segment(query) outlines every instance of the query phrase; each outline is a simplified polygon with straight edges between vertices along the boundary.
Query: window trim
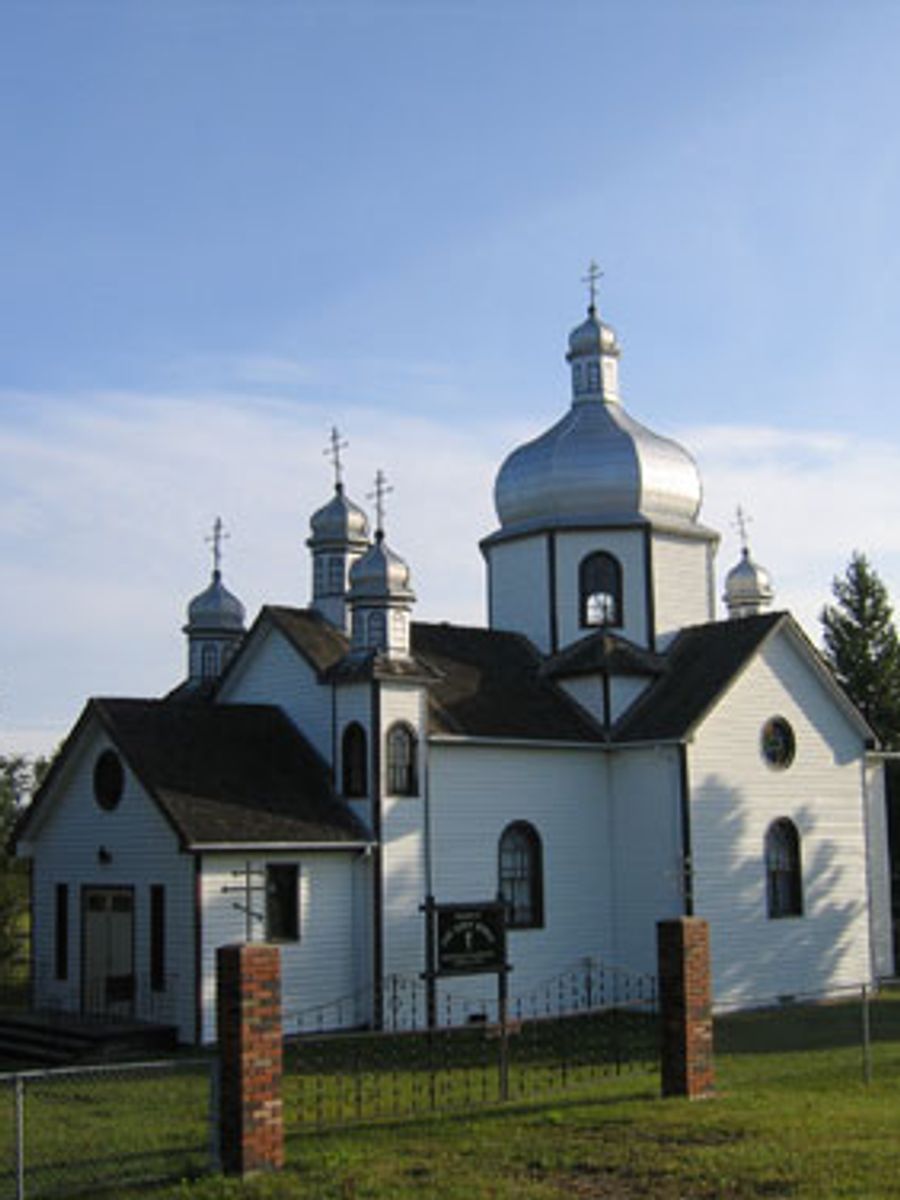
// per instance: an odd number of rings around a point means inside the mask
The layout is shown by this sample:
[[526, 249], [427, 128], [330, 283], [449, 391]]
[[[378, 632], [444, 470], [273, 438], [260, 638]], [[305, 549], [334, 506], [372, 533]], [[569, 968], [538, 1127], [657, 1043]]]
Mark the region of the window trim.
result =
[[[623, 600], [623, 575], [621, 563], [614, 555], [604, 550], [597, 550], [585, 555], [580, 561], [578, 571], [579, 621], [582, 628], [595, 629], [621, 628], [624, 623]], [[611, 597], [614, 608], [613, 617], [609, 620], [597, 620], [589, 619], [588, 607], [592, 597], [601, 595]], [[602, 565], [604, 570], [611, 572], [610, 587], [597, 588], [595, 581], [588, 580], [587, 576], [593, 567]]]
[[767, 828], [764, 840], [764, 855], [767, 917], [770, 921], [804, 916], [804, 908], [801, 837], [796, 825], [789, 817], [779, 817], [772, 821]]
[[[498, 839], [498, 895], [506, 910], [506, 923], [509, 930], [517, 930], [543, 928], [545, 923], [544, 903], [543, 852], [542, 840], [536, 828], [529, 822], [517, 819], [506, 826]], [[509, 864], [504, 862], [504, 855], [510, 852], [503, 843], [513, 838], [525, 839], [528, 857], [526, 875], [528, 914], [526, 918], [516, 917], [515, 900], [509, 896], [506, 884], [516, 882], [509, 869]], [[522, 854], [521, 842], [515, 853]]]
[[[403, 720], [392, 722], [385, 735], [385, 781], [386, 795], [414, 797], [419, 796], [418, 744], [419, 740], [415, 731], [409, 723]], [[398, 764], [397, 753], [398, 740], [402, 737], [409, 751], [404, 755], [405, 762]], [[402, 779], [400, 773], [402, 769], [403, 775]]]

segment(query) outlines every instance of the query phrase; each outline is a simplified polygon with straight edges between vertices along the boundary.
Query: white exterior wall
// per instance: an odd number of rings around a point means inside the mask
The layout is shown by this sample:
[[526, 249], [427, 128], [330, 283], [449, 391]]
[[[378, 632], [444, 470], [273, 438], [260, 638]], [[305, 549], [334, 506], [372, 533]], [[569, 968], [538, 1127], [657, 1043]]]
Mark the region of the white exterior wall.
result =
[[[769, 641], [700, 727], [689, 753], [695, 912], [710, 921], [714, 1000], [719, 1007], [768, 1001], [780, 995], [822, 991], [871, 980], [865, 820], [863, 797], [863, 739], [786, 632]], [[804, 915], [771, 919], [767, 916], [764, 840], [770, 823], [781, 816], [792, 820], [800, 833]], [[786, 770], [770, 767], [760, 751], [763, 722], [778, 714], [791, 722], [796, 738], [796, 758]]]
[[682, 627], [706, 622], [715, 618], [714, 587], [711, 550], [708, 542], [655, 532], [651, 539], [652, 551], [655, 620], [658, 649], [664, 649]]
[[[430, 797], [435, 899], [443, 903], [494, 900], [498, 891], [498, 842], [505, 827], [515, 820], [530, 821], [542, 839], [545, 925], [540, 929], [510, 930], [507, 949], [513, 969], [509, 981], [510, 999], [523, 998], [561, 973], [576, 969], [586, 956], [608, 961], [615, 955], [612, 922], [612, 858], [605, 770], [602, 751], [432, 743], [430, 749]], [[493, 1000], [497, 991], [493, 975], [445, 980], [441, 991], [457, 996]]]
[[[424, 924], [419, 908], [427, 892], [424, 826], [429, 774], [425, 719], [426, 695], [424, 689], [416, 685], [382, 684], [380, 690], [381, 702], [381, 834], [382, 838], [383, 968], [384, 975], [414, 976], [424, 969]], [[387, 793], [385, 735], [395, 721], [402, 721], [412, 726], [417, 735], [419, 756], [418, 769], [419, 791], [417, 796], [392, 796]]]
[[659, 920], [681, 916], [684, 912], [680, 769], [678, 748], [661, 747], [620, 751], [610, 758], [612, 804], [610, 809], [609, 842], [615, 849], [613, 861], [613, 926], [616, 931], [615, 956], [617, 964], [633, 971], [657, 974], [656, 924]]
[[[112, 745], [97, 723], [87, 730], [51, 794], [44, 798], [44, 814], [34, 831], [39, 840], [22, 844], [19, 852], [33, 855], [33, 926], [36, 1004], [78, 1013], [82, 1002], [82, 887], [133, 888], [134, 900], [134, 967], [136, 990], [135, 1016], [176, 1025], [181, 1040], [193, 1041], [195, 1020], [194, 987], [194, 856], [181, 851], [175, 832], [126, 766], [123, 796], [115, 809], [107, 812], [96, 803], [93, 792], [93, 769], [98, 755]], [[165, 887], [165, 991], [153, 992], [150, 987], [150, 886], [160, 884]], [[55, 888], [58, 883], [69, 884], [69, 952], [67, 981], [55, 981]], [[111, 862], [101, 864], [97, 855], [101, 845], [111, 854]], [[64, 803], [54, 803], [65, 793]]]
[[489, 623], [491, 628], [523, 633], [544, 653], [550, 652], [550, 629], [547, 539], [545, 533], [533, 536], [495, 544], [489, 548], [487, 563], [489, 578]]
[[644, 531], [639, 529], [581, 532], [556, 532], [556, 598], [559, 644], [560, 649], [589, 634], [593, 629], [580, 626], [579, 565], [590, 552], [606, 551], [619, 561], [622, 571], [624, 622], [615, 632], [642, 646], [648, 645], [647, 602], [644, 550]]
[[328, 763], [332, 761], [331, 686], [318, 683], [315, 670], [290, 644], [280, 631], [271, 627], [259, 630], [256, 643], [251, 652], [246, 652], [236, 669], [226, 681], [218, 697], [219, 703], [246, 703], [278, 705]]
[[884, 765], [882, 761], [875, 759], [866, 763], [866, 812], [869, 876], [870, 921], [874, 968], [879, 976], [891, 976], [895, 973], [891, 896], [890, 862], [887, 817], [886, 786]]
[[[216, 948], [246, 940], [246, 914], [234, 906], [243, 902], [242, 893], [222, 891], [239, 885], [247, 861], [259, 872], [269, 863], [297, 863], [299, 870], [299, 941], [281, 943], [282, 1006], [284, 1033], [360, 1025], [370, 1018], [370, 999], [366, 977], [362, 977], [355, 939], [364, 906], [370, 903], [367, 859], [357, 851], [287, 851], [245, 854], [211, 854], [203, 855], [200, 882], [203, 910], [201, 962], [203, 980], [201, 1002], [203, 1043], [216, 1040]], [[262, 920], [253, 922], [253, 940], [262, 940], [265, 933]], [[256, 911], [264, 912], [264, 899], [258, 892], [255, 897]]]

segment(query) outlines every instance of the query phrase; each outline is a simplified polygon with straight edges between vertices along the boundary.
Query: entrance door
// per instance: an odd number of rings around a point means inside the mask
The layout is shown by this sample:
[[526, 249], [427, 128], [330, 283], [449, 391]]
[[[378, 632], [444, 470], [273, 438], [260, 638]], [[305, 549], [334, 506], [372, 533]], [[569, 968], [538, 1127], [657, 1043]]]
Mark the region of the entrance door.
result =
[[135, 990], [133, 946], [134, 936], [134, 905], [133, 890], [126, 888], [85, 888], [83, 896], [83, 987], [82, 1007], [85, 1012], [116, 1017], [127, 1017], [133, 1014]]

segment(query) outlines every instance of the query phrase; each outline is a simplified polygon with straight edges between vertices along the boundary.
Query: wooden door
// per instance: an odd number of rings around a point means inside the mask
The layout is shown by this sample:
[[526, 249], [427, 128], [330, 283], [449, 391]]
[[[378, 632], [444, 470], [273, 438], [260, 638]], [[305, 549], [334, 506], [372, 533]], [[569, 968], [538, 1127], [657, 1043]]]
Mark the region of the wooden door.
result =
[[134, 896], [131, 888], [93, 888], [85, 888], [83, 899], [83, 952], [82, 1007], [85, 1012], [113, 1017], [126, 1017], [133, 1014], [135, 993], [134, 966]]

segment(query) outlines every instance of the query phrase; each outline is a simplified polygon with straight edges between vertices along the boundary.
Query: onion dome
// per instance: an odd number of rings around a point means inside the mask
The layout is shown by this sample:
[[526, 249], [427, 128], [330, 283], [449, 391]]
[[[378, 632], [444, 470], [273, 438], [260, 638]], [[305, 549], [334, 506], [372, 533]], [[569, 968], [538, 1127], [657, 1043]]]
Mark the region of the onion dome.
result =
[[749, 549], [746, 545], [742, 549], [741, 560], [727, 573], [723, 598], [730, 617], [739, 617], [755, 615], [772, 604], [774, 597], [774, 590], [768, 572], [750, 558]]
[[245, 610], [243, 604], [222, 583], [220, 569], [215, 569], [209, 586], [192, 600], [188, 607], [188, 622], [184, 629], [186, 633], [205, 631], [230, 631], [244, 632]]
[[351, 547], [368, 545], [369, 529], [368, 520], [364, 512], [345, 495], [342, 483], [337, 481], [334, 495], [325, 505], [314, 513], [310, 520], [311, 535], [307, 544], [311, 546], [323, 546], [327, 544], [338, 544]]
[[353, 602], [361, 600], [394, 600], [411, 603], [415, 598], [410, 581], [411, 577], [410, 568], [404, 560], [386, 545], [382, 531], [378, 529], [372, 546], [351, 566], [349, 575], [350, 583], [349, 600]]
[[657, 435], [629, 416], [622, 406], [618, 395], [618, 362], [620, 351], [613, 329], [600, 320], [592, 303], [586, 320], [571, 333], [567, 357], [572, 369], [572, 406], [549, 431], [513, 451], [501, 466], [495, 485], [495, 506], [503, 530], [539, 528], [549, 526], [644, 521], [681, 525], [697, 520], [702, 494], [698, 470], [692, 457], [676, 441]]

